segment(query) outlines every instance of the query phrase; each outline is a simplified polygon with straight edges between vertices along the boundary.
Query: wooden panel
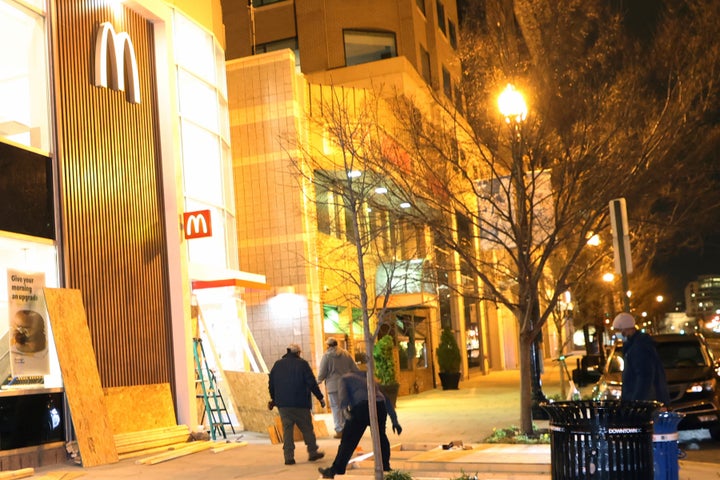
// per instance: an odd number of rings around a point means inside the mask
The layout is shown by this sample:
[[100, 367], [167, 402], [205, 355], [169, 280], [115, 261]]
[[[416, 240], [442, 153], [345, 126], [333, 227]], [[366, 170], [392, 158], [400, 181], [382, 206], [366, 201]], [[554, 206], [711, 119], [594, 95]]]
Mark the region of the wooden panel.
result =
[[104, 389], [105, 398], [109, 417], [112, 428], [114, 434], [133, 432], [175, 426], [176, 420], [172, 394], [168, 383], [161, 384], [143, 385], [125, 387], [112, 387]]
[[63, 380], [77, 438], [83, 466], [88, 467], [118, 462], [118, 457], [98, 372], [80, 290], [43, 288]]
[[[172, 382], [171, 322], [167, 251], [159, 150], [153, 27], [143, 15], [124, 5], [114, 5], [104, 0], [56, 0], [56, 29], [57, 41], [56, 110], [58, 134], [58, 161], [64, 246], [65, 285], [82, 291], [102, 385], [110, 387]], [[125, 92], [93, 86], [94, 40], [99, 24], [110, 21], [117, 32], [126, 32], [131, 38], [136, 53], [140, 86], [140, 104], [127, 102]]]
[[267, 432], [268, 425], [273, 425], [277, 410], [268, 410], [267, 405], [270, 399], [268, 388], [269, 375], [265, 373], [241, 372], [225, 370], [224, 372], [226, 381], [230, 389], [234, 404], [237, 408], [236, 414], [241, 421], [244, 429], [248, 431], [263, 433]]

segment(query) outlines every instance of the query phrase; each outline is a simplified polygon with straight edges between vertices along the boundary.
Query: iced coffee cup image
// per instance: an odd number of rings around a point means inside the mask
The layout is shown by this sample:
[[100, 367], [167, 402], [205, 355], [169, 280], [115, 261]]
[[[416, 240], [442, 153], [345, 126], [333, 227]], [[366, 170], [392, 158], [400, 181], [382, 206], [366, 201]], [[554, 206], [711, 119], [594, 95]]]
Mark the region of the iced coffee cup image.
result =
[[30, 354], [44, 352], [47, 347], [47, 336], [43, 317], [37, 312], [30, 310], [19, 310], [14, 315], [11, 322], [10, 336], [12, 349], [20, 353]]

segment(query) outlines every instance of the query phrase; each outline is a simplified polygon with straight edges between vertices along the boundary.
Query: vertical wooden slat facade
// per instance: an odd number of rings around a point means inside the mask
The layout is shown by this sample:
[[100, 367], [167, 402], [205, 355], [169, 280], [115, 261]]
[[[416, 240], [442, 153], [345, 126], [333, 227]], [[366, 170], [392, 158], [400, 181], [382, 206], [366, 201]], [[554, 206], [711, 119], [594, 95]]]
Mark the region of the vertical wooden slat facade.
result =
[[[152, 24], [137, 13], [124, 7], [120, 16], [103, 0], [58, 0], [54, 22], [57, 42], [56, 99], [58, 134], [58, 166], [61, 195], [61, 227], [63, 243], [63, 262], [67, 287], [81, 289], [103, 388], [172, 382], [173, 374], [166, 237], [163, 228], [164, 222], [157, 122], [157, 103]], [[127, 102], [125, 92], [93, 86], [95, 35], [98, 24], [110, 21], [117, 32], [127, 32], [134, 43], [140, 81], [140, 104]]]

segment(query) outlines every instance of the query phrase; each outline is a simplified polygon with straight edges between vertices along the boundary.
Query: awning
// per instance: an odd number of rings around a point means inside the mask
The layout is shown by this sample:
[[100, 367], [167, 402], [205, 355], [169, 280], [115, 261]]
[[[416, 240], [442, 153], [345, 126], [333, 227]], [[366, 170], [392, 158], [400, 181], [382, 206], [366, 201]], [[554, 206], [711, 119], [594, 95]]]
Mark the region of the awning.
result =
[[272, 287], [266, 283], [266, 277], [262, 275], [245, 272], [239, 270], [227, 269], [191, 263], [189, 270], [192, 288], [193, 290], [202, 289], [228, 287], [239, 287], [257, 290], [268, 290]]

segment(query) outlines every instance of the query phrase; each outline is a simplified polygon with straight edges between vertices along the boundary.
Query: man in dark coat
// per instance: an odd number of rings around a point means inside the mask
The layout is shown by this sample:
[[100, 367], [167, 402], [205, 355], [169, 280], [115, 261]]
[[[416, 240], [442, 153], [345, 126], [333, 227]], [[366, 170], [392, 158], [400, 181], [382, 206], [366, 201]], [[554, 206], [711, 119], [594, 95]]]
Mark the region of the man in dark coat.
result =
[[324, 457], [324, 452], [320, 451], [315, 436], [311, 411], [312, 407], [311, 393], [315, 395], [324, 409], [325, 402], [315, 376], [308, 362], [300, 357], [301, 349], [298, 344], [290, 344], [287, 348], [287, 353], [273, 365], [269, 375], [269, 391], [271, 400], [270, 407], [277, 405], [283, 428], [283, 448], [285, 465], [295, 465], [294, 452], [295, 448], [294, 439], [294, 428], [296, 424], [302, 434], [309, 456], [309, 461], [315, 461]]
[[[339, 447], [333, 463], [330, 467], [318, 469], [323, 478], [334, 478], [334, 475], [345, 475], [346, 467], [370, 422], [367, 381], [366, 372], [359, 371], [345, 374], [340, 378], [339, 393], [340, 408], [348, 412]], [[375, 382], [376, 404], [383, 471], [390, 472], [390, 446], [386, 431], [386, 421], [389, 414], [393, 431], [400, 435], [403, 429], [398, 422], [397, 416], [391, 401], [384, 396]]]
[[619, 334], [623, 341], [623, 348], [624, 368], [622, 374], [622, 386], [621, 401], [627, 401], [644, 400], [660, 402], [667, 407], [670, 401], [665, 372], [653, 339], [647, 334], [636, 329], [634, 317], [628, 313], [624, 312], [617, 315], [613, 322], [613, 329]]

